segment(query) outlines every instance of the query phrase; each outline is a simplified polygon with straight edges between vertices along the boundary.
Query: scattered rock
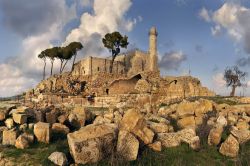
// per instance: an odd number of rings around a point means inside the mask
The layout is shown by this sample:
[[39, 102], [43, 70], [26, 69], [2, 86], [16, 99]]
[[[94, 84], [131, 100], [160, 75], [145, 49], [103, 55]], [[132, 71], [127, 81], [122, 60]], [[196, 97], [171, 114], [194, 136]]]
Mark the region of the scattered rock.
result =
[[121, 131], [122, 130], [126, 130], [134, 134], [146, 144], [148, 144], [152, 143], [154, 135], [154, 132], [150, 129], [147, 126], [146, 120], [144, 118], [141, 114], [134, 109], [131, 109], [127, 111], [123, 117], [123, 118], [119, 125]]
[[194, 116], [187, 116], [189, 117], [185, 117], [182, 119], [178, 120], [177, 124], [180, 128], [195, 127], [195, 121]]
[[180, 145], [181, 144], [181, 140], [179, 138], [178, 134], [174, 133], [162, 133], [158, 134], [158, 139], [161, 141], [162, 145], [168, 148], [169, 147], [176, 147]]
[[66, 166], [68, 163], [67, 158], [65, 154], [61, 152], [53, 152], [48, 158], [50, 161], [59, 166]]
[[25, 114], [17, 113], [13, 113], [13, 119], [15, 123], [19, 124], [23, 124], [27, 122], [27, 115]]
[[24, 149], [29, 147], [29, 143], [27, 139], [22, 135], [21, 135], [16, 139], [15, 146], [17, 149]]
[[237, 130], [233, 129], [232, 131], [231, 129], [231, 134], [237, 139], [240, 144], [244, 143], [250, 140], [250, 131], [248, 130]]
[[192, 138], [189, 145], [190, 145], [190, 147], [194, 150], [199, 150], [200, 148], [200, 138], [197, 136], [196, 136]]
[[67, 135], [70, 152], [72, 156], [74, 159], [75, 163], [79, 164], [94, 163], [102, 159], [102, 158], [111, 154], [113, 150], [115, 145], [114, 144], [115, 140], [117, 137], [117, 129], [114, 127], [110, 125], [103, 124], [101, 125], [89, 125], [85, 127], [83, 127], [79, 130], [75, 132], [71, 133]]
[[195, 102], [192, 102], [185, 101], [181, 102], [177, 107], [177, 111], [176, 109], [177, 116], [181, 118], [182, 117], [193, 115], [194, 115], [194, 111], [197, 105]]
[[126, 131], [120, 131], [118, 136], [117, 149], [118, 156], [127, 161], [132, 161], [137, 159], [138, 152], [139, 148], [139, 141], [130, 133]]
[[17, 136], [17, 134], [16, 130], [12, 129], [13, 130], [4, 130], [3, 133], [3, 137], [2, 144], [5, 145], [15, 145]]
[[226, 156], [233, 157], [237, 157], [239, 150], [239, 144], [235, 137], [231, 135], [229, 135], [227, 139], [226, 138], [225, 142], [222, 143], [220, 148], [219, 151], [222, 154]]
[[222, 134], [223, 132], [223, 127], [219, 125], [215, 127], [210, 130], [208, 137], [208, 144], [211, 145], [218, 145], [220, 143]]
[[68, 115], [63, 114], [65, 115], [60, 115], [58, 118], [59, 123], [64, 124], [66, 121], [68, 117], [66, 116]]
[[14, 122], [12, 118], [7, 118], [9, 119], [5, 120], [5, 124], [8, 129], [12, 129], [14, 126]]
[[161, 148], [162, 146], [160, 141], [157, 141], [153, 143], [148, 145], [149, 147], [150, 148], [155, 151], [158, 152], [159, 152], [163, 149]]
[[68, 127], [60, 123], [54, 123], [52, 126], [52, 131], [57, 133], [61, 133], [65, 134], [65, 135], [69, 133], [70, 131]]
[[216, 123], [217, 121], [217, 124], [219, 124], [224, 127], [227, 126], [227, 120], [224, 116], [220, 115], [217, 119]]
[[244, 121], [239, 121], [236, 125], [236, 127], [240, 130], [248, 130], [249, 129], [249, 125], [248, 122]]
[[49, 143], [50, 141], [51, 134], [50, 125], [49, 123], [47, 123], [39, 122], [35, 124], [34, 127], [34, 134], [39, 142]]
[[147, 121], [147, 125], [148, 124], [150, 129], [151, 129], [156, 133], [164, 133], [168, 132], [169, 128], [168, 125], [167, 125], [163, 123], [158, 123]]

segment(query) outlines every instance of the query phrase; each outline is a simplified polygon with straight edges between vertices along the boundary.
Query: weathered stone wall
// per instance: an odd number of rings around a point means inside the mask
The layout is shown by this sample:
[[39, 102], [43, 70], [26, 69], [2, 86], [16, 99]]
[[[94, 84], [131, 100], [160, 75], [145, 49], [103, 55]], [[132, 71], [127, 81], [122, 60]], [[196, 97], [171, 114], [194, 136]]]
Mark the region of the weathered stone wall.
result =
[[113, 82], [111, 84], [108, 89], [109, 90], [109, 94], [125, 94], [136, 93], [135, 87], [139, 79], [141, 79], [141, 77], [142, 76], [138, 75], [136, 76], [135, 76], [129, 79], [120, 79], [116, 80]]
[[[95, 75], [99, 73], [109, 73], [109, 69], [111, 62], [111, 60], [109, 59], [94, 57], [87, 57], [87, 58], [80, 61], [75, 65], [74, 70], [72, 73], [73, 76], [86, 75]], [[113, 64], [113, 74], [123, 74], [125, 73], [124, 69], [125, 71], [124, 63], [119, 61], [115, 60]]]

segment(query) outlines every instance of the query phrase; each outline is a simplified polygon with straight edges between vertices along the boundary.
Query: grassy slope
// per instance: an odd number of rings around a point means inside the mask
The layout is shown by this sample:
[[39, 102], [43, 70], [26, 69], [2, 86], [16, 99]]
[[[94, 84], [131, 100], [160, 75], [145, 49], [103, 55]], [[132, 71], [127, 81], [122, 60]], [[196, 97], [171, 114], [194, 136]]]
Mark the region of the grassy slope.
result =
[[[143, 151], [141, 153], [136, 161], [128, 162], [123, 162], [115, 160], [111, 163], [110, 160], [100, 162], [96, 164], [90, 164], [97, 166], [116, 165], [135, 166], [140, 165], [151, 166], [155, 165], [164, 166], [168, 165], [179, 166], [193, 166], [200, 165], [198, 166], [216, 165], [220, 166], [237, 165], [250, 165], [250, 141], [246, 144], [241, 146], [239, 157], [235, 159], [232, 159], [221, 155], [218, 151], [216, 147], [208, 146], [203, 147], [200, 151], [196, 152], [189, 148], [187, 144], [182, 144], [181, 146], [173, 148], [166, 148], [161, 151], [163, 152], [155, 152], [147, 148]], [[49, 145], [43, 144], [35, 144], [31, 147], [27, 149], [23, 150], [19, 150], [13, 147], [0, 148], [0, 151], [2, 151], [5, 157], [13, 158], [17, 165], [45, 165], [53, 165], [47, 158], [52, 152], [56, 151], [60, 151], [65, 153], [69, 156], [68, 146], [66, 140], [60, 140]]]

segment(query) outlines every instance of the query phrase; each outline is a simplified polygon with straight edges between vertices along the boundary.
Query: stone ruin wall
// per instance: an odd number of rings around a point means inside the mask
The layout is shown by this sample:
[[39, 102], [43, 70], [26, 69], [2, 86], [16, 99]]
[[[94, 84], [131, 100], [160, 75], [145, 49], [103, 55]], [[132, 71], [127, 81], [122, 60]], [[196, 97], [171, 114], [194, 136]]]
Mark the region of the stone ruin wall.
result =
[[[140, 78], [135, 76], [130, 78], [117, 74], [118, 75], [113, 74], [101, 73], [91, 76], [73, 76], [68, 73], [61, 75], [57, 75], [41, 82], [34, 91], [32, 95], [31, 93], [32, 98], [37, 98], [41, 93], [47, 101], [47, 102], [58, 103], [83, 104], [89, 104], [87, 100], [86, 101], [86, 96], [95, 92], [97, 97], [95, 106], [100, 106], [107, 105], [111, 103], [115, 105], [120, 103], [121, 101], [126, 100], [132, 104], [140, 105], [141, 101], [140, 97], [144, 97], [141, 99], [148, 102], [148, 100], [143, 99], [146, 96], [151, 95], [151, 102], [158, 103], [167, 103], [171, 101], [193, 96], [212, 96], [216, 94], [203, 87], [198, 79], [189, 76], [185, 77], [167, 77], [163, 78], [159, 77], [159, 73], [146, 72], [140, 74]], [[75, 83], [73, 82], [78, 81], [73, 90], [70, 84]], [[85, 83], [83, 89], [78, 86], [82, 83]], [[76, 89], [80, 91], [80, 93], [75, 93]], [[106, 93], [106, 89], [109, 89], [109, 94]], [[176, 84], [172, 81], [177, 80]], [[138, 97], [136, 100], [133, 98]]]
[[[109, 73], [109, 69], [111, 62], [111, 60], [109, 59], [100, 58], [96, 57], [89, 57], [80, 61], [74, 66], [74, 70], [72, 73], [73, 76], [91, 75], [95, 75], [101, 73]], [[125, 72], [125, 70], [124, 63], [119, 61], [115, 60], [113, 64], [113, 74], [124, 74]]]

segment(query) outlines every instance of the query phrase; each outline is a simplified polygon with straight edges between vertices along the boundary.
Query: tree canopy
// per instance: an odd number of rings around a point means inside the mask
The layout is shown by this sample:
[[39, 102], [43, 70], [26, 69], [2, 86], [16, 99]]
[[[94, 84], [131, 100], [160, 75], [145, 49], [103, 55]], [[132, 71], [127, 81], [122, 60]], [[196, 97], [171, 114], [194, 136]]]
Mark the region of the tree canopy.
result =
[[234, 66], [232, 67], [227, 67], [225, 70], [224, 74], [224, 78], [226, 82], [226, 86], [228, 87], [232, 87], [232, 92], [231, 90], [230, 96], [234, 96], [235, 94], [235, 89], [238, 87], [240, 87], [244, 85], [245, 84], [241, 82], [244, 81], [246, 76], [247, 76], [247, 72], [244, 72], [239, 69], [238, 66]]
[[120, 48], [127, 48], [128, 44], [129, 44], [128, 42], [128, 38], [127, 36], [123, 36], [118, 32], [114, 32], [112, 33], [107, 33], [102, 40], [103, 43], [105, 48], [109, 49], [109, 50], [112, 54], [112, 58], [110, 66], [110, 73], [112, 73], [113, 65], [114, 61], [116, 57], [120, 52]]
[[83, 48], [82, 44], [79, 42], [73, 42], [68, 45], [64, 47], [55, 47], [46, 49], [41, 52], [38, 56], [38, 58], [42, 59], [44, 62], [44, 68], [43, 75], [43, 79], [45, 79], [45, 78], [46, 60], [49, 59], [51, 63], [51, 76], [53, 73], [53, 68], [55, 59], [59, 59], [61, 61], [60, 72], [61, 73], [62, 73], [68, 61], [74, 56], [74, 62], [73, 60], [72, 70], [75, 61], [75, 57], [77, 53], [77, 51]]

